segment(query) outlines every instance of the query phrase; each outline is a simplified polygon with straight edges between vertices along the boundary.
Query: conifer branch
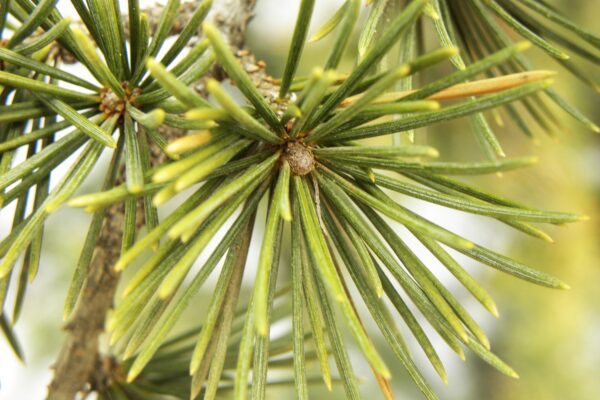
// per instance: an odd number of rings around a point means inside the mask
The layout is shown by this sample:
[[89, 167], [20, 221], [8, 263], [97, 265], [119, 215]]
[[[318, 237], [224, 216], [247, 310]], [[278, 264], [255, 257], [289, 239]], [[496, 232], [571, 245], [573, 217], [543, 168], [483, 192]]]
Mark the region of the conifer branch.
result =
[[[113, 305], [113, 299], [118, 282], [120, 273], [115, 271], [114, 267], [121, 254], [121, 244], [125, 214], [124, 204], [114, 204], [107, 209], [81, 296], [72, 317], [66, 326], [68, 336], [54, 366], [54, 377], [48, 388], [48, 400], [71, 400], [81, 391], [89, 388], [92, 378], [98, 382], [96, 367], [103, 356], [99, 351], [99, 338], [103, 333], [107, 314]], [[244, 42], [246, 28], [251, 18], [256, 0], [215, 0], [209, 16], [233, 48], [240, 49]], [[183, 135], [184, 130], [164, 125], [160, 131], [169, 142]], [[164, 154], [155, 147], [150, 161], [152, 165], [159, 165], [164, 162]], [[142, 207], [138, 207], [136, 219], [136, 228], [142, 227], [143, 219]], [[153, 6], [151, 15], [160, 15]], [[181, 21], [180, 25], [184, 25], [186, 21]], [[187, 5], [201, 2], [195, 1]]]
[[[237, 398], [265, 398], [269, 385], [294, 385], [301, 399], [307, 398], [312, 384], [341, 385], [349, 398], [359, 398], [358, 381], [350, 362], [342, 321], [371, 368], [385, 398], [392, 398], [390, 380], [399, 362], [426, 399], [438, 399], [418, 364], [414, 362], [396, 323], [405, 323], [441, 379], [447, 381], [446, 369], [423, 328], [426, 322], [462, 360], [467, 349], [497, 370], [515, 379], [516, 372], [491, 351], [487, 334], [428, 265], [429, 260], [395, 229], [403, 225], [489, 312], [498, 317], [496, 303], [445, 247], [517, 278], [554, 289], [569, 289], [560, 279], [483, 246], [405, 206], [393, 193], [501, 222], [529, 236], [553, 242], [539, 224], [563, 225], [588, 219], [584, 215], [538, 209], [472, 186], [454, 176], [498, 174], [536, 164], [537, 157], [507, 158], [484, 113], [490, 111], [501, 126], [500, 108], [527, 134], [532, 133], [521, 115], [526, 113], [549, 134], [561, 121], [546, 104], [546, 96], [593, 131], [599, 128], [551, 89], [553, 71], [535, 70], [522, 52], [532, 45], [544, 50], [592, 88], [598, 86], [580, 71], [582, 61], [600, 65], [598, 36], [579, 27], [540, 0], [442, 0], [372, 1], [366, 24], [357, 19], [362, 0], [347, 0], [313, 38], [335, 36], [323, 65], [311, 58], [312, 73], [298, 77], [315, 0], [301, 1], [282, 78], [273, 79], [249, 51], [240, 48], [256, 0], [167, 0], [164, 7], [140, 10], [140, 0], [127, 0], [127, 13], [118, 1], [70, 0], [80, 19], [74, 23], [62, 17], [55, 0], [0, 0], [0, 208], [13, 207], [12, 228], [0, 242], [0, 329], [17, 357], [23, 356], [13, 331], [29, 283], [37, 274], [46, 220], [64, 203], [94, 213], [65, 299], [64, 316], [68, 338], [57, 362], [48, 398], [61, 400], [93, 395], [102, 400], [169, 396], [212, 399], [231, 389]], [[445, 150], [412, 143], [421, 128], [467, 117], [486, 161], [445, 160]], [[265, 230], [259, 238], [258, 271], [248, 300], [240, 290], [248, 247], [263, 204], [267, 207]], [[187, 332], [171, 335], [209, 277], [218, 274], [205, 318]], [[72, 198], [92, 171], [105, 170], [101, 191]], [[94, 84], [62, 69], [64, 63], [76, 63], [95, 79]], [[457, 71], [433, 78], [421, 73], [440, 64], [452, 64]], [[383, 358], [383, 345], [372, 339], [372, 320], [396, 359]], [[159, 219], [158, 207], [177, 196], [183, 201]], [[342, 73], [337, 64], [352, 53], [357, 60], [350, 72]], [[427, 53], [420, 45], [433, 33], [441, 47]], [[321, 376], [308, 375], [307, 362], [319, 361]], [[279, 257], [287, 245], [292, 245], [292, 265]], [[285, 367], [289, 376], [274, 380], [270, 370]], [[357, 46], [348, 40], [354, 28], [363, 29]], [[98, 162], [103, 151], [113, 156], [107, 169]], [[116, 286], [125, 279], [122, 300], [115, 302]], [[270, 327], [285, 322], [287, 333], [275, 334]], [[226, 79], [239, 90], [236, 97], [220, 82]], [[513, 44], [512, 30], [528, 41]], [[119, 274], [127, 267], [135, 272], [130, 278]], [[70, 164], [65, 174], [56, 169], [65, 162]], [[329, 359], [337, 363], [337, 375], [330, 370]], [[550, 21], [565, 29], [557, 31], [545, 24]], [[245, 244], [240, 247], [240, 232], [247, 232]], [[291, 241], [282, 233], [291, 224]], [[377, 138], [377, 144], [355, 140]], [[568, 61], [561, 51], [577, 56]], [[421, 29], [428, 18], [432, 29]], [[12, 319], [5, 311], [11, 303]]]

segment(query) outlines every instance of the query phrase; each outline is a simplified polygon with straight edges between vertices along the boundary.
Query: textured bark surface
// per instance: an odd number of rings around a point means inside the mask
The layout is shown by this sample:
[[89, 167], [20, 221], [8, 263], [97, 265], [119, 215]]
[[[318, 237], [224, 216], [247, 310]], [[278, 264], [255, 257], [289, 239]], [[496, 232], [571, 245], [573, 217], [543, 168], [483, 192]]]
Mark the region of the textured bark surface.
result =
[[120, 204], [110, 207], [107, 211], [83, 291], [73, 317], [66, 327], [69, 336], [61, 351], [55, 366], [55, 376], [49, 388], [48, 399], [73, 399], [78, 391], [83, 390], [97, 361], [98, 355], [98, 337], [103, 332], [105, 316], [112, 305], [114, 292], [120, 275], [113, 270], [113, 265], [120, 255], [123, 219], [123, 206]]
[[234, 48], [240, 49], [244, 46], [246, 30], [248, 24], [253, 15], [253, 11], [257, 0], [215, 0], [209, 14], [208, 19], [213, 21]]
[[[99, 351], [99, 337], [103, 333], [106, 316], [113, 305], [113, 299], [119, 276], [112, 268], [120, 256], [124, 208], [122, 204], [108, 208], [87, 278], [80, 298], [71, 320], [66, 326], [68, 336], [54, 367], [54, 377], [48, 388], [48, 400], [73, 400], [79, 391], [88, 389], [91, 381], [98, 381], [99, 366], [104, 364]], [[240, 49], [243, 44], [247, 25], [251, 18], [256, 0], [215, 0], [209, 17], [222, 32], [234, 48]], [[181, 135], [183, 131], [166, 127], [162, 132], [168, 140]], [[154, 165], [163, 161], [161, 152], [154, 151], [151, 161]], [[183, 26], [189, 13], [182, 12], [179, 25]], [[152, 15], [160, 15], [158, 7], [152, 7]]]

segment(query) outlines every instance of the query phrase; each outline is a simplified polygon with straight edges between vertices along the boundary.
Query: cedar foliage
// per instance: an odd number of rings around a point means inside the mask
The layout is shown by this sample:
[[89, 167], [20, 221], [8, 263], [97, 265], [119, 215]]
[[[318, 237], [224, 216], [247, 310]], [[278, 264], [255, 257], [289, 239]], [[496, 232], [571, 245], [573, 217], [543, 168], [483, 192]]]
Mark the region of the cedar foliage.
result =
[[[214, 24], [204, 21], [213, 2], [201, 0], [170, 46], [165, 43], [177, 21], [180, 1], [169, 0], [153, 29], [138, 0], [128, 0], [126, 13], [117, 1], [73, 0], [81, 25], [60, 16], [55, 0], [1, 0], [0, 8], [0, 200], [3, 208], [16, 203], [11, 232], [0, 241], [1, 330], [19, 358], [24, 355], [12, 328], [18, 319], [26, 290], [38, 271], [46, 219], [60, 206], [84, 207], [93, 216], [65, 303], [64, 316], [68, 321], [81, 295], [108, 206], [121, 203], [124, 208], [121, 256], [114, 270], [135, 269], [106, 324], [114, 357], [109, 384], [94, 388], [101, 398], [215, 397], [219, 393], [233, 393], [234, 398], [264, 398], [268, 385], [293, 385], [299, 398], [308, 398], [310, 384], [341, 385], [348, 398], [360, 398], [359, 385], [350, 364], [343, 329], [348, 329], [387, 399], [393, 397], [389, 384], [395, 367], [384, 362], [381, 353], [391, 351], [426, 398], [437, 399], [410, 353], [422, 350], [441, 379], [447, 381], [443, 362], [422, 326], [426, 322], [461, 359], [466, 348], [505, 375], [518, 377], [515, 371], [490, 350], [490, 342], [475, 320], [397, 232], [396, 222], [408, 229], [493, 316], [497, 306], [486, 290], [463, 269], [448, 249], [455, 250], [486, 265], [532, 283], [558, 289], [568, 288], [561, 280], [480, 245], [407, 209], [391, 192], [494, 219], [541, 240], [553, 241], [540, 224], [561, 225], [586, 219], [577, 214], [541, 210], [482, 190], [454, 176], [499, 173], [535, 164], [535, 157], [507, 158], [488, 116], [511, 118], [526, 135], [533, 135], [529, 120], [552, 133], [557, 107], [597, 133], [598, 127], [552, 88], [553, 71], [534, 69], [523, 52], [533, 45], [544, 51], [596, 91], [598, 87], [586, 70], [599, 66], [600, 37], [584, 29], [542, 0], [367, 0], [368, 16], [361, 29], [356, 60], [347, 74], [339, 66], [349, 50], [363, 1], [349, 0], [309, 39], [308, 33], [315, 0], [301, 0], [283, 77], [256, 76], [252, 56], [234, 52]], [[465, 116], [482, 149], [482, 162], [441, 162], [434, 160], [444, 150], [414, 143], [418, 129]], [[317, 61], [308, 77], [296, 74], [304, 47], [331, 35], [333, 40], [326, 59]], [[74, 196], [88, 175], [101, 167], [97, 160], [107, 151], [112, 157], [98, 192]], [[259, 242], [258, 267], [249, 299], [240, 293], [251, 240]], [[207, 316], [194, 329], [174, 336], [170, 332], [188, 306], [207, 308]], [[451, 64], [455, 71], [418, 86], [416, 76], [439, 64]], [[95, 78], [92, 83], [64, 70], [63, 64], [77, 62]], [[388, 347], [376, 348], [364, 321], [374, 321]], [[405, 323], [421, 348], [409, 350], [397, 325]], [[233, 82], [245, 100], [240, 104], [216, 77]], [[202, 287], [213, 293], [209, 304], [191, 304]], [[264, 232], [255, 233], [259, 212], [261, 202], [267, 207]], [[270, 326], [281, 321], [289, 328], [284, 335], [271, 339]], [[211, 242], [217, 244], [198, 270], [191, 268]], [[163, 131], [174, 128], [188, 133], [168, 143]], [[176, 206], [165, 218], [158, 219], [157, 207], [170, 202]], [[56, 177], [55, 168], [76, 154], [66, 173]], [[433, 34], [440, 47], [426, 52], [422, 43]], [[268, 370], [283, 367], [290, 377], [271, 379]], [[6, 298], [11, 285], [16, 285], [13, 310], [7, 308]], [[153, 148], [161, 152], [166, 161], [152, 166]], [[279, 261], [283, 247], [291, 247], [291, 260]], [[388, 144], [374, 146], [367, 138], [384, 137]], [[206, 279], [213, 273], [219, 276], [216, 285], [207, 288]], [[291, 277], [284, 285], [277, 276]]]

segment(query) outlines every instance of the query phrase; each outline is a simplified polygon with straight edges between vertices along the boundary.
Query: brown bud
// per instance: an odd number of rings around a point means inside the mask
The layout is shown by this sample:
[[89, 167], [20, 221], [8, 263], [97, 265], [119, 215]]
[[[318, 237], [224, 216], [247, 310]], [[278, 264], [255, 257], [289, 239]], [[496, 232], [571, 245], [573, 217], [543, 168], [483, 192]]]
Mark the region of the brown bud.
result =
[[285, 157], [290, 166], [292, 172], [296, 175], [305, 175], [311, 172], [314, 168], [315, 161], [313, 153], [309, 147], [299, 142], [289, 142], [285, 152]]

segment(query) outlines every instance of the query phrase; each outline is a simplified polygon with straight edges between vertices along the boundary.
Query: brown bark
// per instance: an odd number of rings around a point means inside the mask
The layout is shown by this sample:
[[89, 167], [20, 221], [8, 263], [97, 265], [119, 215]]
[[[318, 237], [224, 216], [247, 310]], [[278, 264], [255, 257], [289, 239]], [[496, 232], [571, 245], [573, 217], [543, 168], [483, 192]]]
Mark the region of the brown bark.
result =
[[[108, 209], [98, 241], [88, 275], [80, 298], [71, 320], [66, 327], [68, 335], [54, 366], [54, 377], [48, 388], [48, 400], [73, 400], [77, 393], [88, 388], [92, 380], [97, 381], [98, 366], [103, 364], [99, 350], [99, 339], [104, 330], [106, 315], [113, 305], [113, 298], [120, 275], [112, 269], [120, 255], [124, 210], [122, 205], [115, 205]], [[234, 47], [239, 49], [243, 45], [246, 28], [257, 0], [215, 0], [209, 17], [216, 25]], [[162, 131], [168, 139], [183, 134], [180, 130], [168, 128]], [[152, 164], [162, 163], [161, 155], [157, 150], [152, 156]]]
[[84, 388], [96, 363], [98, 356], [98, 338], [103, 331], [105, 315], [112, 305], [114, 292], [120, 275], [113, 270], [114, 263], [120, 256], [123, 216], [123, 208], [121, 204], [108, 209], [95, 251], [85, 285], [72, 319], [67, 325], [68, 336], [55, 365], [55, 374], [49, 388], [48, 399], [74, 399], [76, 393]]

